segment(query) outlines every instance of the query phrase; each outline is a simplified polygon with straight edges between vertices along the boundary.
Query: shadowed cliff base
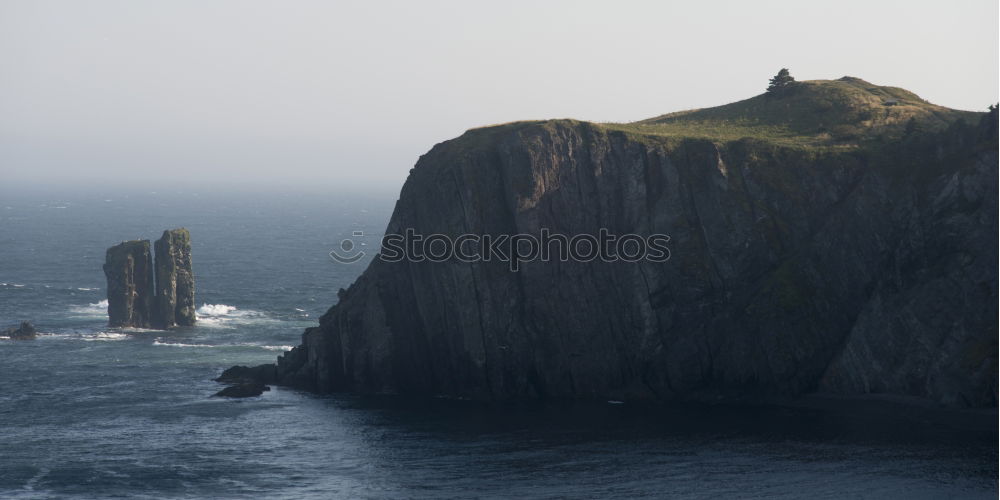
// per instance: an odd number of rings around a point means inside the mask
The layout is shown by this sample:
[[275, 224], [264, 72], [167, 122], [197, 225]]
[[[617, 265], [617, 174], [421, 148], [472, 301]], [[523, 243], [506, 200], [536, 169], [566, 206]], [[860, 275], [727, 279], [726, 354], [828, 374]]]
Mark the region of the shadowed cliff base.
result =
[[404, 185], [386, 233], [398, 235], [410, 227], [423, 234], [532, 234], [544, 227], [563, 234], [630, 233], [671, 235], [669, 262], [530, 262], [514, 273], [503, 262], [374, 262], [294, 349], [277, 360], [275, 383], [324, 392], [383, 393], [499, 401], [530, 399], [747, 402], [779, 400], [809, 393], [912, 396], [950, 407], [997, 407], [997, 112], [970, 113], [933, 106], [908, 92], [847, 77], [836, 81], [798, 82], [780, 96], [764, 95], [722, 107], [668, 115], [632, 124], [596, 124], [567, 120], [515, 123], [473, 130], [422, 155]]

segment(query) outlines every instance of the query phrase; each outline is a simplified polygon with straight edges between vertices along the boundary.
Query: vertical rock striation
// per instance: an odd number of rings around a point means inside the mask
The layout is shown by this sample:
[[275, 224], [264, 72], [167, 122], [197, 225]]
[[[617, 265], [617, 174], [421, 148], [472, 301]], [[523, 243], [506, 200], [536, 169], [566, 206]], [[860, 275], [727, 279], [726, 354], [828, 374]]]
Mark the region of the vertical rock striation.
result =
[[375, 261], [303, 338], [303, 343], [277, 360], [277, 383], [326, 392], [392, 393], [482, 399], [657, 399], [740, 400], [790, 396], [817, 391], [845, 394], [884, 393], [920, 397], [951, 406], [989, 407], [997, 405], [997, 157], [995, 115], [977, 127], [962, 126], [868, 151], [789, 148], [749, 139], [723, 143], [700, 139], [660, 140], [611, 131], [596, 125], [569, 121], [518, 124], [475, 131], [437, 146], [420, 159], [403, 188], [386, 233], [395, 235], [410, 227], [420, 234], [537, 234], [540, 227], [564, 234], [594, 234], [603, 227], [615, 234], [670, 234], [671, 260], [665, 263], [531, 262], [511, 273], [504, 262]]
[[163, 236], [155, 244], [156, 264], [155, 268], [149, 240], [137, 240], [124, 242], [108, 249], [106, 255], [106, 262], [103, 266], [107, 281], [109, 321], [110, 326], [165, 329], [176, 326], [189, 326], [195, 324], [194, 295], [194, 280], [191, 263], [190, 233], [185, 228], [164, 231]]
[[[974, 115], [934, 106], [905, 91], [844, 79], [800, 84], [784, 97], [760, 96], [728, 105], [625, 126], [562, 120], [515, 123], [473, 130], [436, 146], [419, 159], [402, 189], [385, 234], [466, 235], [565, 234], [669, 234], [669, 262], [530, 261], [513, 273], [504, 260], [376, 260], [302, 338], [302, 344], [279, 358], [275, 368], [253, 368], [278, 383], [323, 392], [389, 393], [478, 399], [762, 400], [819, 392], [853, 395], [880, 393], [916, 397], [958, 407], [997, 407], [998, 112]], [[880, 103], [887, 95], [907, 101], [887, 111]], [[909, 116], [921, 126], [903, 129]]]
[[156, 272], [156, 294], [153, 318], [154, 327], [164, 329], [176, 326], [189, 326], [195, 324], [194, 287], [194, 277], [192, 273], [190, 235], [188, 229], [181, 228], [165, 231], [160, 239], [155, 242]]
[[153, 300], [153, 263], [149, 240], [136, 240], [123, 242], [108, 249], [106, 253], [106, 261], [103, 267], [107, 280], [107, 288], [109, 324], [114, 327], [130, 327], [147, 328], [151, 326], [151, 316]]

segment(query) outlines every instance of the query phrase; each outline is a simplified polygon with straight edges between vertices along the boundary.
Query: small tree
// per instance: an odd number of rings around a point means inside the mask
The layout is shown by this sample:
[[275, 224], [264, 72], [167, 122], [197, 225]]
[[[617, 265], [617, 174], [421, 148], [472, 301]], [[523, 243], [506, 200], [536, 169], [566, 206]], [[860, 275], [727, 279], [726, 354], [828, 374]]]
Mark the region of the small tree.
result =
[[787, 68], [782, 68], [774, 77], [769, 80], [769, 85], [767, 89], [767, 93], [774, 93], [781, 89], [786, 87], [795, 81], [794, 77], [791, 76]]

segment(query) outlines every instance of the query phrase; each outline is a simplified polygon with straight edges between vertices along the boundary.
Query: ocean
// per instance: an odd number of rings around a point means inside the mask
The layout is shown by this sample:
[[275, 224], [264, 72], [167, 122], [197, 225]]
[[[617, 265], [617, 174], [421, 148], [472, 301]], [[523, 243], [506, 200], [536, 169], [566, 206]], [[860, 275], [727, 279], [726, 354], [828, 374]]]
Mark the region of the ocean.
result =
[[[0, 329], [30, 319], [41, 334], [33, 341], [0, 340], [0, 498], [703, 498], [707, 497], [838, 498], [997, 498], [997, 438], [930, 426], [895, 426], [883, 420], [850, 418], [813, 409], [693, 406], [638, 408], [621, 404], [496, 406], [466, 402], [309, 394], [277, 387], [258, 398], [232, 400], [210, 397], [222, 387], [212, 379], [230, 365], [266, 363], [298, 343], [303, 329], [313, 325], [374, 256], [395, 201], [395, 192], [296, 193], [290, 192], [107, 191], [5, 191], [0, 199]], [[164, 229], [184, 226], [191, 231], [199, 324], [167, 331], [108, 328], [103, 263], [106, 248], [126, 239], [157, 239]], [[348, 237], [366, 256], [353, 265], [334, 262], [327, 254]]]

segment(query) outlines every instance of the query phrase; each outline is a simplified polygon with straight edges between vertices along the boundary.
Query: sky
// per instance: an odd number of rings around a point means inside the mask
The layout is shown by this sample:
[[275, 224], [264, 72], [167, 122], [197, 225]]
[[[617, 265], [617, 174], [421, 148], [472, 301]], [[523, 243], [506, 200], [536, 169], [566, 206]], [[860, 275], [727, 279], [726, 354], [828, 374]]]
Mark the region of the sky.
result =
[[437, 143], [457, 136], [469, 128], [524, 119], [571, 118], [594, 121], [633, 121], [673, 111], [724, 104], [760, 94], [776, 70], [787, 66], [798, 80], [830, 79], [848, 75], [907, 89], [936, 104], [979, 111], [998, 101], [998, 4], [997, 0], [825, 1], [532, 1], [470, 2], [251, 0], [90, 1], [0, 0], [0, 186], [126, 186], [155, 184], [183, 186], [248, 186], [322, 189], [399, 188], [418, 157]]

